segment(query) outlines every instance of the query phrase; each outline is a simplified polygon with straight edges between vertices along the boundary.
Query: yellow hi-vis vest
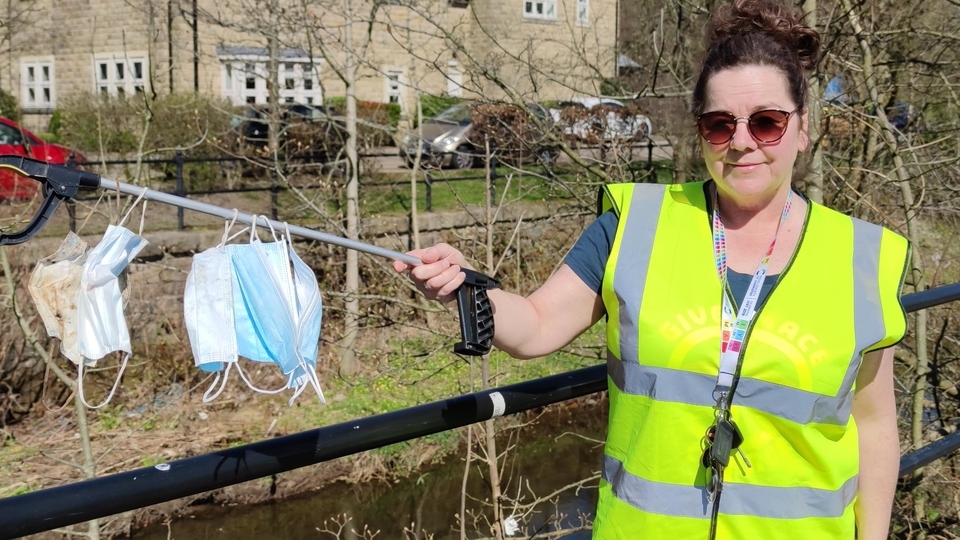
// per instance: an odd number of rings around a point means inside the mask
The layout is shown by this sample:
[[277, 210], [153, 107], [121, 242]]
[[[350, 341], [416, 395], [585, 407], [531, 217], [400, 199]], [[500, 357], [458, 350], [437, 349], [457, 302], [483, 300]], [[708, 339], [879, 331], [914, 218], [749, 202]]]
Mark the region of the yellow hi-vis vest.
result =
[[[794, 257], [757, 313], [744, 348], [740, 378], [730, 411], [744, 438], [741, 449], [751, 467], [734, 451], [724, 475], [716, 539], [854, 539], [859, 460], [857, 427], [850, 414], [856, 377], [864, 353], [896, 344], [905, 333], [906, 322], [899, 295], [908, 260], [909, 242], [891, 231], [810, 203], [804, 230]], [[605, 187], [600, 210], [614, 209], [620, 220], [603, 278], [602, 295], [607, 314], [609, 421], [594, 539], [706, 539], [709, 535], [711, 509], [706, 490], [708, 473], [701, 463], [705, 432], [715, 419], [714, 396], [720, 357], [721, 286], [715, 266], [711, 222], [702, 182], [679, 185], [620, 184]]]

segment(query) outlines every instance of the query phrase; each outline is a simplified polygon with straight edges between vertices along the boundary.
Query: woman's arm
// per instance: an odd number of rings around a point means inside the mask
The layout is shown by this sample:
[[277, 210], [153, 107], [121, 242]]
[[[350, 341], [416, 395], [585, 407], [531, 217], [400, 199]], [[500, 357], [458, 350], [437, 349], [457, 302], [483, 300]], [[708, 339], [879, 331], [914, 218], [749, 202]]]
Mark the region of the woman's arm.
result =
[[[488, 294], [494, 308], [495, 320], [494, 345], [516, 358], [533, 358], [547, 355], [563, 347], [600, 319], [605, 311], [601, 297], [581, 280], [567, 265], [563, 266], [537, 290], [527, 298], [501, 290], [489, 290]], [[409, 271], [410, 278], [427, 298], [445, 302], [453, 301], [455, 292], [464, 279], [461, 268], [471, 268], [459, 251], [446, 244], [439, 244], [430, 248], [409, 252], [413, 256], [419, 257], [424, 265], [411, 267], [398, 261], [393, 264], [396, 272]]]
[[857, 379], [852, 412], [858, 426], [860, 463], [858, 491], [858, 500], [855, 509], [859, 540], [887, 540], [889, 524], [898, 475], [900, 455], [893, 381], [894, 347], [885, 349], [865, 354]]

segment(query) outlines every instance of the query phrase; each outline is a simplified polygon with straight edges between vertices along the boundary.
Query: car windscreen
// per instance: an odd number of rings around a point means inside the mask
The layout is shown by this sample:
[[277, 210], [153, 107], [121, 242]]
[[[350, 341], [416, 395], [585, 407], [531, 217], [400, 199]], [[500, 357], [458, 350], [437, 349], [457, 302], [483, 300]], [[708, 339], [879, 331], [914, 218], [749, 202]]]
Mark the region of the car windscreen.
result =
[[431, 119], [429, 121], [463, 124], [468, 124], [471, 122], [472, 114], [472, 110], [469, 104], [461, 104], [455, 105], [443, 111]]

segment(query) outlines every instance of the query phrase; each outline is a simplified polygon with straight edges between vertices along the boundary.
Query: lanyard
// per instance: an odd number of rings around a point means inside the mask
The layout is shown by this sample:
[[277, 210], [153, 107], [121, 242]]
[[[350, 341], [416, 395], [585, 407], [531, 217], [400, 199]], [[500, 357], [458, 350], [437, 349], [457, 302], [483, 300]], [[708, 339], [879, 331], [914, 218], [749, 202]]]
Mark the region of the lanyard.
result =
[[722, 325], [720, 355], [720, 363], [715, 397], [721, 407], [727, 406], [721, 403], [732, 385], [747, 331], [756, 314], [756, 308], [761, 290], [775, 246], [778, 234], [792, 206], [793, 194], [792, 189], [787, 197], [775, 235], [759, 266], [753, 276], [735, 319], [727, 289], [727, 258], [724, 227], [721, 220], [715, 190], [713, 198], [713, 232], [715, 259], [722, 288], [723, 303], [722, 308]]

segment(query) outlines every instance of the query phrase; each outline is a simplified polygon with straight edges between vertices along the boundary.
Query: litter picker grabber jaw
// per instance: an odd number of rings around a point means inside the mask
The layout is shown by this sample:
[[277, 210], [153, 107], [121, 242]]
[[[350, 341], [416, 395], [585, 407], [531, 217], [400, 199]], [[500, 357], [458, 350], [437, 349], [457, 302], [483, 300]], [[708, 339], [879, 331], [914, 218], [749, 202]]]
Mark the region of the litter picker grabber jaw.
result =
[[[78, 190], [104, 188], [187, 209], [242, 223], [266, 228], [271, 226], [276, 230], [289, 230], [290, 234], [378, 256], [401, 261], [414, 266], [422, 265], [422, 261], [409, 255], [350, 239], [298, 226], [288, 225], [263, 217], [239, 212], [166, 193], [103, 178], [96, 174], [59, 165], [50, 164], [20, 156], [2, 155], [0, 159], [0, 169], [7, 169], [40, 182], [43, 190], [44, 200], [38, 212], [22, 231], [11, 234], [0, 233], [0, 246], [25, 242], [41, 230], [62, 201], [75, 197]], [[500, 286], [495, 279], [471, 270], [464, 270], [466, 279], [456, 292], [462, 340], [454, 346], [454, 352], [465, 355], [476, 356], [487, 354], [491, 349], [494, 330], [493, 311], [485, 289]]]
[[44, 199], [38, 211], [21, 232], [10, 234], [0, 234], [0, 245], [12, 245], [27, 241], [41, 229], [63, 201], [74, 197], [80, 188], [98, 188], [101, 180], [98, 175], [61, 166], [54, 165], [20, 156], [4, 155], [0, 157], [0, 169], [10, 169], [21, 175], [39, 181], [42, 186]]

